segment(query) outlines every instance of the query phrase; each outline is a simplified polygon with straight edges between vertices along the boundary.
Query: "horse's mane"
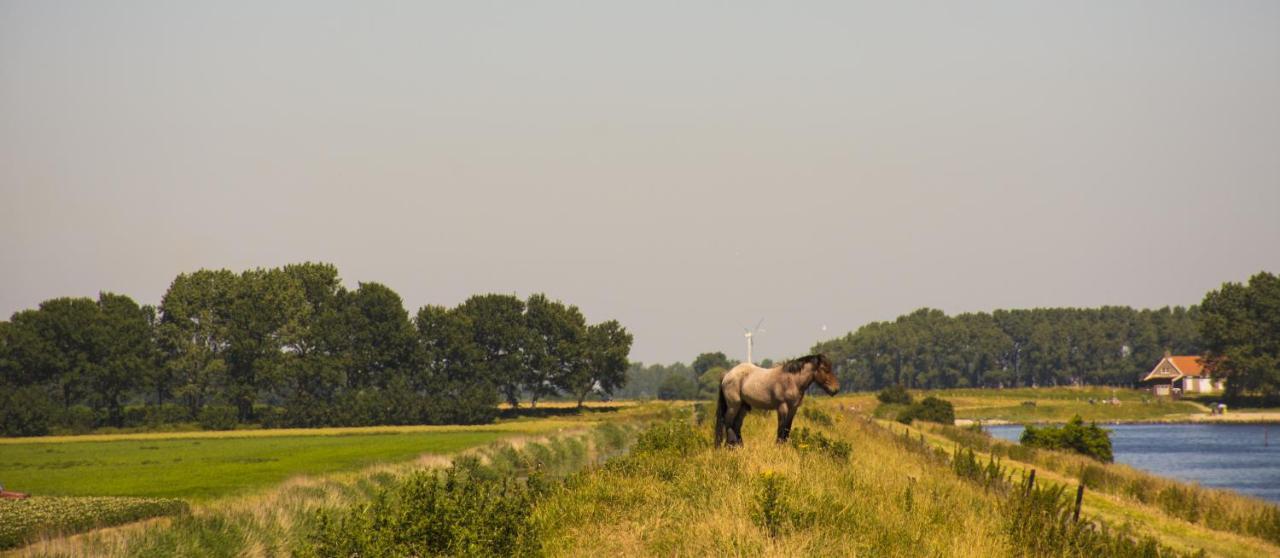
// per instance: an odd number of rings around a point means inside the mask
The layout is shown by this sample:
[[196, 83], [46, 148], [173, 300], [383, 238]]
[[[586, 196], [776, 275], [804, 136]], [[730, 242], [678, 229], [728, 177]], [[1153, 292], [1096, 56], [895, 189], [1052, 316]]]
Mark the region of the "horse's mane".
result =
[[831, 365], [830, 361], [824, 354], [813, 354], [789, 360], [782, 365], [783, 371], [789, 373], [799, 373], [807, 363], [816, 368], [821, 368], [825, 365], [829, 369]]

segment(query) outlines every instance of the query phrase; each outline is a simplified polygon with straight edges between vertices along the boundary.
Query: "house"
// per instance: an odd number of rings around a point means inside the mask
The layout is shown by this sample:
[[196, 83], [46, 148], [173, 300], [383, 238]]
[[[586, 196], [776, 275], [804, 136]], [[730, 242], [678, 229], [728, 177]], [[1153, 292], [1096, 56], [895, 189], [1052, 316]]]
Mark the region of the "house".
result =
[[1149, 387], [1155, 395], [1176, 395], [1198, 393], [1221, 393], [1225, 387], [1224, 380], [1211, 378], [1200, 356], [1173, 356], [1167, 352], [1162, 359], [1140, 382]]

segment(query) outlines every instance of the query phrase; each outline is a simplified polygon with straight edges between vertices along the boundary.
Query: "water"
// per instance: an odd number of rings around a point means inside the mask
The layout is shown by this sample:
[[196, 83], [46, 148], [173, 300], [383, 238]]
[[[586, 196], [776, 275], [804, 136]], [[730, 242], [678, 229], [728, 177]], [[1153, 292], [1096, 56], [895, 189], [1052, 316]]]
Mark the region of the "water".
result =
[[[1280, 425], [1178, 424], [1122, 424], [1102, 426], [1111, 431], [1114, 460], [1161, 476], [1199, 484], [1206, 487], [1227, 489], [1280, 504]], [[1001, 425], [986, 427], [994, 437], [1017, 442], [1024, 428], [1019, 425]], [[1269, 445], [1264, 446], [1264, 436], [1269, 439]]]

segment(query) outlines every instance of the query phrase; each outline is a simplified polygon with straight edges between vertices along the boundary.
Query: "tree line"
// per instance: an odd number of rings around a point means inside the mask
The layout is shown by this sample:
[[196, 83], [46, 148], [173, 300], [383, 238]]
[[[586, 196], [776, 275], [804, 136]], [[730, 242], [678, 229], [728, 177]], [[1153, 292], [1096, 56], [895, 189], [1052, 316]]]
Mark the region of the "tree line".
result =
[[253, 421], [269, 426], [476, 423], [493, 421], [501, 399], [518, 406], [521, 397], [538, 400], [567, 394], [580, 404], [594, 391], [610, 394], [624, 383], [632, 337], [616, 320], [589, 325], [578, 308], [536, 293], [526, 299], [500, 294], [477, 295], [452, 308], [427, 305], [410, 318], [399, 295], [385, 285], [367, 281], [351, 291], [342, 285], [336, 267], [321, 262], [239, 272], [202, 270], [177, 276], [157, 307], [140, 305], [125, 295], [103, 293], [97, 298], [56, 298], [0, 323], [0, 430], [9, 435], [38, 435], [54, 427], [75, 429], [132, 424], [198, 421], [226, 427]]
[[971, 313], [949, 316], [940, 310], [924, 308], [890, 321], [869, 323], [841, 338], [818, 343], [813, 350], [832, 357], [844, 387], [857, 390], [878, 389], [895, 384], [915, 388], [1046, 386], [1079, 384], [1132, 386], [1161, 359], [1166, 349], [1177, 354], [1199, 354], [1203, 347], [1197, 308], [1169, 307], [1155, 310], [1112, 306], [1097, 308], [1048, 308]]
[[1134, 386], [1166, 353], [1202, 356], [1211, 376], [1226, 379], [1227, 398], [1255, 397], [1274, 402], [1280, 399], [1280, 276], [1261, 271], [1244, 283], [1224, 283], [1221, 288], [1207, 293], [1199, 306], [1139, 310], [1121, 306], [1094, 308], [1048, 308], [971, 313], [949, 316], [936, 309], [923, 308], [892, 321], [870, 323], [843, 337], [818, 343], [812, 351], [825, 353], [834, 360], [843, 387], [856, 390], [880, 389], [892, 385], [921, 388], [1044, 386], [1080, 384]]

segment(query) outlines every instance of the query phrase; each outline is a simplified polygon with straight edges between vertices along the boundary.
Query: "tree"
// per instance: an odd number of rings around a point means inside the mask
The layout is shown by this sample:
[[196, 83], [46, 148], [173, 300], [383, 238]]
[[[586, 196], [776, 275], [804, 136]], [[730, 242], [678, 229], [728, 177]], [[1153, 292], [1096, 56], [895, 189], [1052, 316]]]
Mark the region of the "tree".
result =
[[721, 379], [728, 370], [722, 367], [714, 367], [704, 372], [698, 379], [698, 398], [703, 399], [715, 399], [718, 395], [721, 384]]
[[228, 270], [201, 270], [190, 274], [181, 274], [176, 277], [163, 297], [159, 309], [160, 316], [156, 333], [157, 344], [164, 362], [163, 367], [172, 379], [173, 394], [186, 405], [191, 418], [195, 418], [203, 407], [226, 383], [226, 357], [230, 344], [230, 309], [237, 276]]
[[1268, 398], [1280, 397], [1280, 277], [1263, 271], [1251, 277], [1247, 284], [1224, 283], [1221, 288], [1207, 294], [1199, 309], [1200, 325], [1207, 353], [1208, 366], [1213, 376], [1227, 379], [1227, 394], [1233, 398], [1244, 394], [1253, 393]]
[[310, 311], [302, 284], [295, 278], [280, 270], [256, 269], [243, 272], [233, 284], [228, 313], [228, 343], [225, 359], [227, 365], [225, 396], [236, 408], [241, 421], [250, 421], [254, 415], [254, 404], [261, 393], [269, 392], [277, 385], [285, 358], [284, 348], [296, 344], [305, 330]]
[[477, 365], [484, 357], [482, 348], [476, 345], [470, 317], [456, 309], [449, 309], [438, 306], [425, 306], [416, 314], [415, 323], [418, 333], [418, 352], [419, 366], [413, 384], [425, 396], [422, 414], [424, 422], [436, 423], [478, 424], [492, 421], [495, 417], [498, 392], [491, 377], [477, 371]]
[[574, 367], [571, 372], [558, 378], [558, 387], [574, 396], [580, 408], [588, 394], [595, 390], [610, 394], [625, 382], [628, 358], [633, 338], [616, 320], [610, 320], [605, 322], [589, 326], [586, 332], [579, 365]]
[[678, 375], [671, 375], [664, 380], [658, 388], [657, 395], [660, 400], [690, 400], [696, 398], [698, 388], [694, 381], [686, 377]]
[[139, 386], [146, 372], [157, 366], [155, 349], [152, 343], [150, 312], [140, 306], [127, 296], [101, 292], [98, 302], [99, 314], [91, 325], [94, 364], [86, 369], [88, 373], [86, 380], [95, 408], [106, 408], [108, 424], [119, 427], [123, 425], [123, 398]]
[[478, 373], [489, 379], [499, 390], [512, 407], [518, 407], [524, 369], [527, 365], [526, 348], [530, 342], [530, 335], [524, 319], [525, 302], [515, 296], [498, 294], [474, 295], [456, 309], [469, 321], [473, 342], [479, 351], [479, 359], [476, 363]]
[[722, 351], [712, 353], [703, 353], [698, 355], [694, 360], [691, 365], [695, 377], [699, 377], [711, 368], [720, 368], [729, 369], [733, 367], [733, 364]]
[[526, 323], [529, 329], [530, 341], [527, 347], [527, 366], [521, 382], [523, 390], [529, 394], [533, 407], [541, 397], [557, 394], [561, 378], [571, 375], [582, 358], [587, 330], [584, 317], [576, 306], [567, 306], [559, 301], [554, 301], [542, 294], [534, 294], [527, 301]]

